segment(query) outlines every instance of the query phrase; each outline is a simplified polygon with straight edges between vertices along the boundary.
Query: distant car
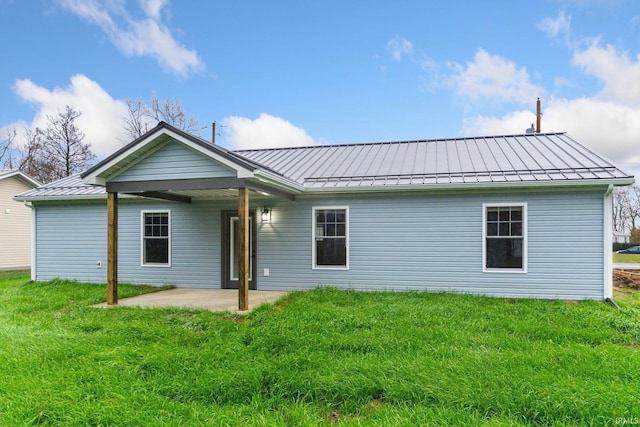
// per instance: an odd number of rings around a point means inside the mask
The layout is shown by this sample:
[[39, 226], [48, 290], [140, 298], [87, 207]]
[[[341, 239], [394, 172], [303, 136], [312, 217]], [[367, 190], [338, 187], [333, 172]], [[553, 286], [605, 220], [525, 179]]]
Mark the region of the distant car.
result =
[[633, 246], [626, 249], [616, 251], [616, 253], [623, 254], [640, 254], [640, 246]]

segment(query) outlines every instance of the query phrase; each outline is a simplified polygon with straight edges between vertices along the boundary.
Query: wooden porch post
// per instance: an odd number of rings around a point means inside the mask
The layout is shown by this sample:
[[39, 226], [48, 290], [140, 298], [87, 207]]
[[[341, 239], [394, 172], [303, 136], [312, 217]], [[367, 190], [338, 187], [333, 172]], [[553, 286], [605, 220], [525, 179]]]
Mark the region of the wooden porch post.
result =
[[118, 255], [117, 251], [118, 249], [118, 192], [108, 192], [107, 197], [107, 217], [108, 222], [107, 247], [107, 305], [113, 305], [118, 303], [118, 275], [117, 271]]
[[249, 303], [248, 299], [249, 293], [249, 220], [249, 200], [248, 189], [244, 188], [239, 188], [238, 194], [239, 198], [238, 205], [238, 234], [239, 248], [238, 289], [239, 303], [238, 310], [245, 311], [249, 309]]

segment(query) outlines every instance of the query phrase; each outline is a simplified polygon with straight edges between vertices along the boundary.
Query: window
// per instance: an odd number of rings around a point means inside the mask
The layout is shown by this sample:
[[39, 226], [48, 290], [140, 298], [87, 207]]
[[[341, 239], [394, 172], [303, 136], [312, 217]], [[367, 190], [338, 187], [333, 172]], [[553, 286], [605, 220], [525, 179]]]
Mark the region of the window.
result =
[[313, 268], [325, 268], [348, 269], [348, 244], [348, 207], [329, 207], [327, 208], [313, 208]]
[[142, 265], [150, 266], [170, 266], [170, 211], [141, 212], [142, 213]]
[[483, 257], [483, 271], [515, 271], [526, 272], [527, 260], [526, 221], [526, 204], [499, 204], [497, 205], [483, 205], [484, 238]]

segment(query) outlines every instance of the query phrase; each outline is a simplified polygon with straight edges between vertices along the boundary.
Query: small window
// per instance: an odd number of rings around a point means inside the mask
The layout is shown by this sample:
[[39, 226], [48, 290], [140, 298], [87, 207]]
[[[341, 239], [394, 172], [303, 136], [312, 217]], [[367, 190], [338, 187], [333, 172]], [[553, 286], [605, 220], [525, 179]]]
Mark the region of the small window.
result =
[[483, 270], [488, 271], [516, 271], [525, 272], [527, 252], [526, 241], [526, 204], [517, 204], [515, 205], [484, 205], [483, 219], [484, 225]]
[[158, 212], [142, 212], [142, 264], [149, 266], [170, 266], [170, 212], [166, 211]]
[[313, 208], [313, 268], [327, 268], [348, 269], [348, 254], [349, 250], [348, 245], [348, 208], [344, 207], [333, 207], [329, 208]]

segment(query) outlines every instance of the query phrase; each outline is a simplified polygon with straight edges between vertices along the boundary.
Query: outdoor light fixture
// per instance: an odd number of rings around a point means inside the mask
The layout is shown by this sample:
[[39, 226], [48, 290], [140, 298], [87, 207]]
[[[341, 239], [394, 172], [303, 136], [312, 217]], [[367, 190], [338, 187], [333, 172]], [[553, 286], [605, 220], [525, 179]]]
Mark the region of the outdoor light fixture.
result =
[[271, 212], [268, 207], [263, 207], [262, 211], [261, 212], [261, 223], [270, 223], [271, 219]]

